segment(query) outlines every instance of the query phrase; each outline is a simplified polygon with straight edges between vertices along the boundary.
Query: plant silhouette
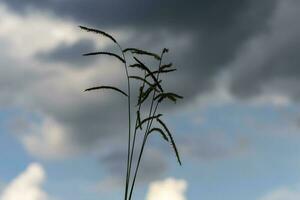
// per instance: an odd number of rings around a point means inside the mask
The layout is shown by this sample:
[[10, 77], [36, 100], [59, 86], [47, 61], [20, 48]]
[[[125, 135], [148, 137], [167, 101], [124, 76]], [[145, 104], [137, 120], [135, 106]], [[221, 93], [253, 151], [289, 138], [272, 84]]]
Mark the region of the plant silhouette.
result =
[[[127, 92], [113, 86], [97, 86], [86, 89], [85, 91], [103, 90], [104, 89], [112, 90], [124, 95], [127, 97], [128, 121], [128, 136], [126, 170], [126, 179], [124, 200], [131, 200], [144, 150], [148, 137], [152, 134], [157, 133], [161, 135], [163, 139], [171, 144], [178, 162], [181, 166], [181, 162], [179, 154], [174, 138], [162, 118], [162, 114], [158, 112], [159, 105], [164, 101], [170, 101], [174, 103], [178, 100], [184, 98], [181, 96], [171, 92], [166, 92], [163, 88], [161, 84], [162, 83], [161, 74], [167, 74], [176, 70], [171, 63], [167, 64], [163, 64], [163, 60], [164, 56], [169, 50], [165, 48], [161, 51], [160, 55], [136, 48], [129, 48], [123, 49], [114, 37], [103, 31], [82, 26], [79, 26], [82, 30], [96, 34], [109, 39], [113, 42], [120, 51], [121, 55], [110, 52], [102, 52], [102, 51], [83, 54], [83, 56], [97, 56], [95, 55], [111, 56], [123, 63], [127, 81]], [[152, 70], [136, 56], [146, 56], [158, 61], [158, 69]], [[139, 85], [137, 102], [135, 107], [132, 106], [132, 95], [131, 91], [132, 87], [132, 81], [136, 81]], [[143, 132], [141, 149], [136, 149], [136, 147], [138, 132]], [[135, 111], [135, 122], [132, 130], [132, 114], [133, 108]], [[144, 76], [136, 75], [131, 75], [133, 71], [137, 71]], [[129, 66], [127, 57], [129, 57], [134, 61]], [[137, 161], [134, 163], [134, 153], [138, 153]], [[146, 115], [143, 119], [142, 110]]]

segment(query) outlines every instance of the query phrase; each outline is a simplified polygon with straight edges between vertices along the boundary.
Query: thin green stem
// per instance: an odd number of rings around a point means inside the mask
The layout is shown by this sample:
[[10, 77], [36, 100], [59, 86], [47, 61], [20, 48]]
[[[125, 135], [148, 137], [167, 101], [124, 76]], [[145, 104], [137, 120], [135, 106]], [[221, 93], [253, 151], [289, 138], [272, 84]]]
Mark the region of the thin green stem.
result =
[[[133, 139], [131, 151], [130, 155], [129, 168], [129, 175], [131, 174], [131, 170], [133, 158], [135, 147], [136, 138], [138, 123], [138, 116], [136, 117], [135, 128], [133, 136]], [[138, 112], [140, 112], [142, 104], [139, 104], [138, 108]], [[143, 89], [145, 85], [145, 82], [143, 82], [141, 94], [143, 91]], [[146, 73], [145, 71], [144, 76], [146, 79]]]
[[[143, 141], [140, 152], [137, 163], [136, 167], [135, 172], [132, 183], [129, 195], [129, 199], [127, 200], [131, 200], [131, 199], [133, 192], [133, 190], [135, 185], [136, 179], [140, 164], [141, 160], [144, 150], [148, 135], [148, 133], [151, 127], [153, 119], [149, 121], [147, 123], [146, 130], [144, 136]], [[156, 92], [154, 89], [153, 94], [153, 96], [151, 102], [149, 114], [149, 117], [151, 117], [154, 101], [155, 96]], [[159, 63], [158, 70], [159, 71], [161, 66], [163, 56], [164, 52], [161, 53], [161, 58]], [[161, 74], [158, 71], [157, 76], [157, 81], [159, 78], [159, 74]], [[155, 107], [155, 113], [158, 105], [158, 103], [157, 102], [157, 105]], [[150, 121], [151, 121], [151, 125], [150, 126]]]
[[124, 200], [127, 200], [130, 175], [129, 164], [130, 155], [131, 143], [131, 97], [130, 84], [130, 80], [128, 70], [128, 68], [125, 55], [124, 54], [122, 47], [117, 43], [118, 46], [122, 54], [123, 58], [125, 62], [126, 63], [124, 63], [127, 80], [128, 96], [128, 140], [127, 157], [127, 161], [126, 178], [126, 182], [125, 191]]

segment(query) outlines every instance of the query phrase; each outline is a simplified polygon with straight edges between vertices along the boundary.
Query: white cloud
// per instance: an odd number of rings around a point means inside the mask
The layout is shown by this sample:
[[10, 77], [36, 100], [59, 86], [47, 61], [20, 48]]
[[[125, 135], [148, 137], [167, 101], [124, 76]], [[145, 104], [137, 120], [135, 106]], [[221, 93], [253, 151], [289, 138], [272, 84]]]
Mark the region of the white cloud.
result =
[[[75, 21], [68, 19], [62, 19], [50, 12], [35, 10], [30, 10], [23, 15], [20, 15], [10, 10], [2, 3], [0, 3], [0, 24], [1, 28], [0, 33], [0, 39], [4, 39], [10, 46], [9, 53], [15, 54], [17, 48], [18, 56], [27, 57], [43, 50], [48, 50], [54, 48], [62, 43], [69, 44], [73, 44], [82, 39], [93, 39], [94, 44], [97, 46], [105, 47], [109, 45], [110, 41], [105, 39], [100, 42], [97, 35], [87, 34], [79, 29], [78, 25]], [[117, 34], [117, 35], [124, 39], [130, 34], [124, 31]]]
[[28, 151], [33, 155], [43, 158], [64, 158], [65, 155], [69, 155], [77, 152], [68, 141], [72, 141], [68, 136], [64, 130], [62, 126], [51, 119], [45, 119], [41, 125], [32, 125], [30, 134], [24, 134], [22, 141]]
[[295, 189], [284, 187], [283, 187], [276, 190], [272, 191], [260, 198], [258, 199], [261, 200], [299, 200], [300, 198], [300, 191], [299, 189]]
[[186, 200], [185, 192], [187, 188], [187, 182], [184, 180], [177, 180], [173, 178], [167, 178], [169, 179], [164, 179], [166, 180], [152, 182], [149, 187], [148, 194], [147, 192], [146, 200]]
[[29, 165], [27, 169], [13, 180], [11, 182], [3, 191], [0, 197], [0, 200], [47, 200], [49, 199], [47, 194], [45, 193], [41, 187], [42, 185], [45, 180], [46, 176], [42, 166], [36, 163], [34, 163]]
[[29, 15], [22, 16], [16, 15], [11, 12], [4, 6], [0, 4], [0, 26], [2, 27], [0, 31], [0, 37], [4, 39], [5, 37], [11, 46], [11, 51], [16, 52], [12, 49], [18, 49], [18, 56], [25, 55], [31, 55], [37, 51], [41, 49], [46, 49], [57, 46], [61, 42], [73, 43], [77, 41], [81, 36], [74, 31], [77, 27], [70, 22], [62, 21], [53, 17], [46, 13], [31, 12]]
[[[35, 55], [40, 52], [51, 50], [61, 44], [72, 44], [85, 39], [93, 40], [96, 46], [104, 47], [109, 44], [109, 41], [98, 40], [98, 36], [86, 33], [78, 28], [78, 24], [72, 21], [58, 18], [50, 13], [33, 10], [23, 15], [20, 15], [9, 10], [4, 4], [0, 3], [0, 46], [4, 50], [0, 57], [0, 78], [2, 83], [0, 93], [0, 107], [17, 107], [23, 110], [36, 114], [40, 117], [38, 121], [25, 120], [29, 123], [29, 129], [17, 135], [30, 154], [44, 158], [60, 158], [71, 154], [75, 154], [74, 150], [78, 145], [73, 145], [70, 137], [76, 135], [73, 130], [69, 130], [78, 122], [73, 122], [74, 118], [81, 115], [91, 106], [101, 103], [100, 101], [109, 102], [109, 95], [104, 94], [100, 100], [97, 95], [83, 95], [83, 89], [98, 84], [99, 80], [113, 84], [112, 82], [119, 82], [122, 71], [117, 67], [113, 67], [99, 68], [99, 63], [88, 63], [82, 68], [73, 68], [65, 64], [61, 64], [44, 62], [36, 58]], [[115, 65], [115, 62], [101, 61], [101, 64], [108, 66]], [[117, 34], [123, 39], [126, 35], [125, 31], [121, 31]], [[65, 125], [67, 120], [70, 125]]]

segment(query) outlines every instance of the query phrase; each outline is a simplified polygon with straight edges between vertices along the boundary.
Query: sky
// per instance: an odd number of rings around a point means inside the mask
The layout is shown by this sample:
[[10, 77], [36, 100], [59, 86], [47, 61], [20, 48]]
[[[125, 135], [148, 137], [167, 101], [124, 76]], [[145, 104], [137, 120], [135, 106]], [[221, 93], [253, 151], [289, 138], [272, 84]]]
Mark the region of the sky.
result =
[[[124, 48], [135, 47], [158, 53], [165, 47], [170, 50], [163, 61], [173, 63], [178, 70], [164, 78], [163, 85], [170, 90], [185, 97], [175, 105], [164, 104], [161, 108], [165, 119], [176, 141], [182, 160], [183, 165], [179, 166], [171, 146], [156, 135], [148, 139], [133, 199], [149, 200], [300, 200], [300, 194], [300, 80], [300, 22], [300, 2], [296, 0], [230, 0], [226, 1], [206, 0], [191, 1], [127, 0], [50, 0], [38, 1], [0, 0], [0, 196], [0, 200], [94, 200], [98, 199], [117, 200], [123, 198], [126, 154], [127, 124], [126, 100], [117, 94], [106, 92], [83, 93], [84, 89], [97, 85], [115, 85], [126, 90], [123, 66], [117, 60], [107, 57], [82, 57], [83, 53], [105, 50], [119, 53], [113, 43], [106, 38], [80, 30], [79, 25], [100, 29], [113, 35]], [[152, 60], [151, 65], [158, 64]]]

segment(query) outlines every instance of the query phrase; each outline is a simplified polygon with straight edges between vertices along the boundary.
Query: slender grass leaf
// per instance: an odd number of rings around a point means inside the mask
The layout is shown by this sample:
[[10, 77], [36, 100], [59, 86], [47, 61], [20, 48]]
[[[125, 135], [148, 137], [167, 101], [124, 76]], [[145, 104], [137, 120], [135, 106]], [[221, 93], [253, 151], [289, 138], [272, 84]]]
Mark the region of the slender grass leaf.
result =
[[[151, 71], [147, 66], [142, 63], [141, 64], [137, 63], [134, 64], [128, 66], [132, 68], [138, 68], [145, 71], [147, 75], [148, 76], [146, 77], [151, 76], [151, 79], [154, 74], [155, 73], [151, 72]], [[155, 76], [154, 78], [156, 78]]]
[[163, 92], [163, 90], [159, 82], [155, 76], [153, 74], [149, 68], [138, 59], [135, 57], [133, 58], [140, 64], [139, 67], [140, 67], [144, 70], [147, 71], [147, 72], [151, 77], [153, 80], [157, 85], [162, 92]]
[[138, 126], [135, 128], [140, 128], [142, 131], [141, 119], [140, 115], [140, 111], [138, 109], [137, 114], [137, 118]]
[[[157, 70], [152, 72], [152, 74], [163, 73], [167, 73], [172, 72], [178, 70], [176, 69], [170, 69], [168, 70]], [[147, 74], [146, 77], [149, 77], [150, 75], [151, 74]]]
[[114, 90], [118, 92], [124, 94], [122, 95], [128, 96], [125, 92], [115, 87], [109, 86], [96, 86], [98, 87], [94, 87], [86, 89], [85, 91], [90, 91], [102, 89], [109, 89]]
[[91, 52], [93, 53], [89, 53], [83, 54], [83, 56], [87, 56], [100, 55], [106, 55], [114, 57], [118, 59], [122, 62], [125, 63], [125, 60], [118, 55], [110, 52]]
[[149, 87], [146, 91], [141, 94], [141, 98], [139, 100], [137, 104], [137, 106], [142, 104], [148, 97], [152, 91], [153, 90], [155, 89], [153, 87]]
[[162, 114], [158, 114], [158, 115], [148, 117], [142, 120], [138, 128], [139, 128], [145, 123], [148, 121], [155, 119], [157, 119], [162, 116]]
[[158, 60], [162, 59], [160, 58], [161, 57], [156, 54], [151, 52], [150, 52], [142, 50], [135, 48], [128, 48], [122, 51], [124, 52], [124, 53], [129, 51], [134, 54], [138, 54], [151, 56]]
[[165, 64], [160, 67], [161, 71], [162, 70], [172, 67], [174, 65], [171, 63], [167, 64]]
[[94, 33], [99, 34], [108, 38], [114, 42], [115, 43], [117, 43], [116, 39], [115, 39], [109, 34], [103, 31], [95, 29], [82, 26], [78, 26], [83, 30], [85, 30], [85, 31]]
[[139, 100], [137, 105], [139, 105], [143, 103], [149, 96], [152, 91], [155, 90], [157, 91], [155, 88], [158, 86], [155, 84], [153, 85], [146, 90], [146, 91], [141, 94], [141, 98]]
[[[147, 80], [147, 79], [137, 76], [129, 76], [129, 78], [139, 80], [145, 83], [151, 87], [155, 85], [153, 84], [152, 84], [148, 81]], [[157, 91], [158, 91], [155, 87], [154, 89]]]
[[134, 68], [136, 67], [142, 69], [143, 69], [140, 64], [136, 63], [131, 65], [127, 66], [129, 67]]
[[166, 98], [167, 98], [174, 102], [175, 104], [177, 100], [178, 99], [182, 99], [183, 97], [174, 93], [161, 93], [157, 95], [154, 99], [154, 100], [158, 99], [158, 102], [160, 102]]
[[153, 132], [155, 132], [155, 131], [160, 133], [164, 140], [165, 139], [166, 141], [170, 141], [169, 140], [167, 136], [162, 129], [158, 128], [152, 128], [148, 133], [148, 135]]
[[[142, 99], [142, 95], [143, 95], [143, 89], [144, 89], [144, 85], [143, 85], [139, 88], [138, 104], [141, 100]], [[139, 104], [138, 105], [139, 105]]]
[[136, 64], [129, 65], [129, 67], [134, 68], [138, 68], [145, 71], [148, 76], [151, 76], [155, 74], [152, 72], [151, 71], [147, 66], [142, 63], [141, 64], [139, 63], [134, 63]]
[[181, 165], [182, 165], [180, 158], [180, 156], [178, 150], [176, 146], [175, 141], [171, 133], [164, 122], [161, 119], [157, 118], [155, 119], [160, 123], [167, 133], [170, 139], [170, 141], [176, 155], [178, 163]]

